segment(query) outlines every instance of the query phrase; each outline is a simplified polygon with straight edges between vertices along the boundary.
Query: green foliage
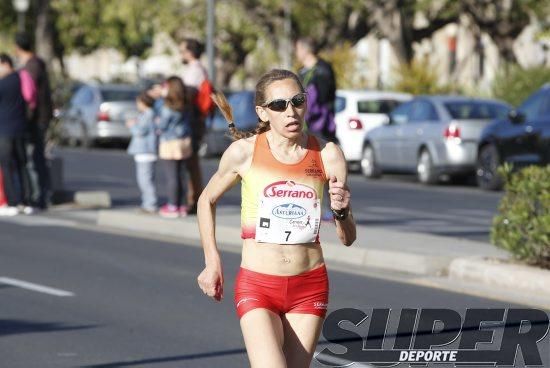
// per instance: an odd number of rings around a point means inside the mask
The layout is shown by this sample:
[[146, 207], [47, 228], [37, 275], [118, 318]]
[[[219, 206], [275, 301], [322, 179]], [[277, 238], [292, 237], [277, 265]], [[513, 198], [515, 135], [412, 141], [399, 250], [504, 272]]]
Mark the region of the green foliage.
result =
[[545, 167], [531, 166], [517, 172], [512, 172], [511, 167], [507, 165], [499, 170], [504, 180], [506, 192], [499, 205], [499, 214], [494, 218], [491, 233], [491, 239], [492, 243], [511, 252], [517, 259], [546, 268], [550, 268], [550, 164]]
[[458, 86], [448, 85], [441, 85], [438, 81], [439, 77], [437, 71], [431, 66], [427, 60], [415, 60], [408, 64], [401, 64], [395, 72], [397, 76], [395, 82], [391, 87], [391, 89], [408, 93], [415, 95], [424, 94], [445, 94], [454, 92], [458, 92], [462, 89]]
[[344, 89], [365, 88], [367, 83], [367, 82], [357, 77], [358, 73], [356, 64], [357, 56], [350, 42], [343, 42], [327, 52], [324, 52], [319, 55], [332, 64], [336, 79], [336, 84], [338, 88]]
[[515, 106], [517, 106], [531, 94], [545, 84], [550, 82], [550, 68], [546, 67], [533, 67], [524, 69], [519, 66], [513, 66], [511, 65], [502, 69], [498, 74], [493, 83], [492, 89], [494, 97], [504, 100]]

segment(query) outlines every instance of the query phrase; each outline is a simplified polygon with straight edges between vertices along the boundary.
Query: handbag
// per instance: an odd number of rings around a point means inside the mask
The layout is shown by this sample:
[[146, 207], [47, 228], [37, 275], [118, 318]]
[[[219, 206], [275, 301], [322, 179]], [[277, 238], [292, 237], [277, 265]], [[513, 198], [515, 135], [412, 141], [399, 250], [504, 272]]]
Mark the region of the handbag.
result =
[[182, 138], [165, 141], [161, 141], [159, 147], [159, 158], [166, 160], [183, 160], [189, 158], [192, 154], [192, 142], [191, 137]]

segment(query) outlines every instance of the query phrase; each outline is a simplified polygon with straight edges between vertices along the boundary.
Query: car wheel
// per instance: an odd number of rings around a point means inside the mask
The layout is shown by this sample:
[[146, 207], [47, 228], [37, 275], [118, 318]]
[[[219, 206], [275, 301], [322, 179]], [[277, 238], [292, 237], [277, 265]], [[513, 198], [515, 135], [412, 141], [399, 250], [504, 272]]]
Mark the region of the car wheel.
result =
[[423, 184], [433, 184], [437, 183], [438, 179], [438, 175], [434, 166], [433, 161], [431, 155], [427, 149], [423, 149], [418, 158], [417, 165], [417, 176], [419, 181]]
[[381, 171], [376, 161], [374, 150], [371, 145], [367, 145], [364, 149], [360, 164], [361, 166], [361, 173], [368, 178], [377, 178], [381, 177]]
[[503, 187], [502, 179], [497, 171], [500, 161], [498, 151], [494, 145], [490, 144], [481, 148], [477, 161], [476, 176], [477, 183], [479, 187], [485, 190], [499, 190]]

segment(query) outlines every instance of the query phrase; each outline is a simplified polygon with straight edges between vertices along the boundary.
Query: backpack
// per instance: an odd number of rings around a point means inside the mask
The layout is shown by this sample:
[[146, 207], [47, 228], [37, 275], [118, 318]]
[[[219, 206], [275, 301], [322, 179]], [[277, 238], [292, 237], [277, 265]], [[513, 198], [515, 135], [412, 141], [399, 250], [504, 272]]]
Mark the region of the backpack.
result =
[[198, 89], [195, 103], [199, 110], [202, 117], [206, 117], [208, 115], [213, 111], [214, 107], [214, 103], [210, 95], [214, 92], [213, 86], [209, 79], [204, 79], [200, 85]]
[[28, 71], [22, 68], [19, 72], [20, 81], [22, 94], [27, 105], [30, 110], [35, 110], [37, 103], [37, 89], [36, 84], [34, 80]]

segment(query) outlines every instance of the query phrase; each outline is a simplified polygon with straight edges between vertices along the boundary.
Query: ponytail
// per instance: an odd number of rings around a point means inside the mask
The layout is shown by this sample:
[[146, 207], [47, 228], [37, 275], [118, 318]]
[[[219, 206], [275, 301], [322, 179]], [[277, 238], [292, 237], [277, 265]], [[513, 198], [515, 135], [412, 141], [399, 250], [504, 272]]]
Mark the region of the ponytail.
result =
[[243, 138], [247, 138], [257, 134], [260, 134], [269, 130], [270, 130], [269, 122], [266, 122], [259, 120], [257, 125], [253, 132], [244, 132], [239, 130], [235, 127], [233, 114], [232, 109], [224, 94], [219, 91], [217, 91], [211, 94], [211, 98], [220, 110], [220, 111], [228, 123], [229, 132], [234, 140], [238, 140]]

